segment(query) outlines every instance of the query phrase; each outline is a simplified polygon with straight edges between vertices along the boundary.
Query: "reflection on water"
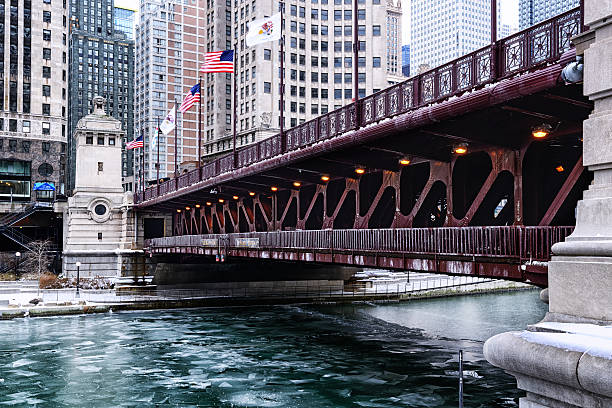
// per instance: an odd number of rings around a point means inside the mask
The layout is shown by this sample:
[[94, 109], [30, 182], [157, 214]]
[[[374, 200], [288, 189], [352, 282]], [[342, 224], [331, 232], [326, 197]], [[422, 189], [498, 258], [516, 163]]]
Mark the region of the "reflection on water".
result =
[[518, 329], [541, 318], [546, 308], [538, 300], [538, 291], [516, 293], [440, 299], [396, 304], [372, 304], [176, 310], [53, 318], [22, 319], [0, 322], [0, 405], [70, 407], [150, 406], [207, 407], [457, 407], [457, 380], [452, 372], [457, 370], [457, 349], [465, 349], [466, 370], [474, 370], [480, 378], [466, 378], [465, 393], [466, 407], [518, 406], [514, 379], [486, 363], [482, 355], [482, 341], [492, 334], [511, 329]]

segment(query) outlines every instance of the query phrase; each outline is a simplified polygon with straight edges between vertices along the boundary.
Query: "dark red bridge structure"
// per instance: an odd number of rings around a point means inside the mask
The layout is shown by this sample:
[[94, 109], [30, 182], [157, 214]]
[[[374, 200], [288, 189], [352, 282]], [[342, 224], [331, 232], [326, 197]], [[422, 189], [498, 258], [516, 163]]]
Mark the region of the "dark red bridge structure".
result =
[[[564, 84], [560, 77], [561, 70], [576, 57], [569, 39], [582, 30], [580, 9], [574, 9], [453, 61], [288, 130], [285, 134], [273, 136], [146, 190], [135, 197], [137, 211], [171, 211], [174, 215], [173, 236], [148, 241], [150, 253], [182, 253], [210, 255], [223, 250], [231, 257], [252, 257], [491, 276], [533, 281], [543, 286], [550, 245], [568, 236], [575, 221], [574, 206], [593, 177], [582, 166], [582, 122], [592, 110], [592, 103], [582, 95], [582, 84]], [[220, 238], [217, 248], [207, 248], [201, 243]], [[533, 129], [547, 130], [546, 137], [534, 139]], [[257, 243], [257, 248], [241, 248], [236, 242]], [[530, 272], [538, 272], [539, 279], [530, 277]]]

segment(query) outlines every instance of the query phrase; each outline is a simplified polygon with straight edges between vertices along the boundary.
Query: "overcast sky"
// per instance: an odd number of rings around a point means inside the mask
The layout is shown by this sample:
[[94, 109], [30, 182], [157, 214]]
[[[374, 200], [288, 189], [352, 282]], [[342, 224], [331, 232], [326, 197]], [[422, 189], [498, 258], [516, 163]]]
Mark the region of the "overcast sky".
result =
[[[502, 21], [518, 28], [518, 0], [499, 0], [501, 4]], [[410, 0], [402, 0], [403, 17], [402, 22], [403, 31], [402, 36], [402, 44], [410, 44]], [[115, 0], [115, 5], [126, 7], [137, 10], [139, 5], [139, 0]]]

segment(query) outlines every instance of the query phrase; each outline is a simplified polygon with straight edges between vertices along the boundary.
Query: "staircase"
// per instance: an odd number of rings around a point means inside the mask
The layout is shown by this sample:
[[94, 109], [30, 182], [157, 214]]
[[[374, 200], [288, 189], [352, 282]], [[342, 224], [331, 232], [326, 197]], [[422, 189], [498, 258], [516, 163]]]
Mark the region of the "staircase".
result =
[[14, 226], [17, 223], [29, 217], [39, 211], [52, 211], [53, 209], [52, 203], [36, 202], [27, 206], [23, 211], [15, 213], [9, 213], [1, 217], [0, 218], [0, 234], [4, 236], [26, 249], [30, 249], [28, 245], [32, 240], [32, 239], [18, 231]]

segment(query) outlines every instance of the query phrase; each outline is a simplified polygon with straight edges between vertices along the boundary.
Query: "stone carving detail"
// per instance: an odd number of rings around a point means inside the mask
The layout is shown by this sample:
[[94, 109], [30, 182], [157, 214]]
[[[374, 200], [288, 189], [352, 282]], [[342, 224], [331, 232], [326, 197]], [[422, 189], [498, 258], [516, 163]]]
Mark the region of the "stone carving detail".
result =
[[269, 128], [271, 124], [271, 112], [262, 112], [260, 116], [260, 120], [261, 126], [265, 128]]
[[92, 99], [93, 107], [93, 114], [100, 115], [106, 115], [105, 107], [106, 103], [106, 99], [104, 97], [100, 96], [96, 96]]

